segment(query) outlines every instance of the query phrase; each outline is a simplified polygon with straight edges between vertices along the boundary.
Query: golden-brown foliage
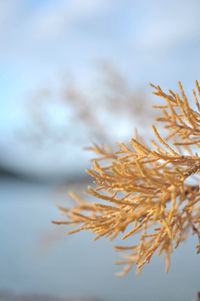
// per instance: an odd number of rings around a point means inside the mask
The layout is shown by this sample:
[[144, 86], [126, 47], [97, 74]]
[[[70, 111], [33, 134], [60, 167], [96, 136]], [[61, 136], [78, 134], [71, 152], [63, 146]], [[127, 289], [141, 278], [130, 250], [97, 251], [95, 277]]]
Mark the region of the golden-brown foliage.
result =
[[[151, 147], [147, 145], [141, 137], [136, 133], [136, 137], [131, 139], [128, 146], [120, 142], [117, 152], [111, 152], [109, 148], [104, 149], [94, 145], [93, 150], [99, 155], [94, 161], [92, 170], [86, 170], [94, 179], [94, 187], [88, 186], [88, 193], [99, 200], [94, 202], [83, 202], [75, 193], [71, 193], [77, 204], [74, 208], [70, 209], [59, 207], [62, 213], [66, 216], [67, 220], [53, 223], [60, 224], [70, 224], [76, 228], [69, 232], [70, 234], [87, 229], [97, 234], [95, 239], [105, 236], [112, 240], [122, 232], [124, 239], [139, 233], [140, 237], [138, 244], [126, 247], [115, 246], [116, 251], [126, 250], [130, 251], [130, 255], [123, 255], [123, 260], [116, 263], [125, 265], [123, 272], [117, 275], [125, 275], [135, 263], [139, 274], [145, 263], [150, 261], [153, 254], [157, 251], [158, 255], [164, 253], [166, 261], [166, 271], [168, 271], [171, 253], [180, 243], [186, 239], [190, 230], [198, 237], [197, 253], [200, 253], [200, 195], [198, 178], [190, 181], [192, 175], [200, 173], [200, 159], [199, 155], [200, 141], [200, 105], [193, 89], [193, 95], [196, 106], [196, 111], [189, 102], [179, 81], [180, 95], [169, 90], [169, 94], [164, 93], [162, 89], [158, 86], [151, 85], [154, 90], [153, 94], [162, 97], [165, 103], [154, 107], [162, 111], [161, 117], [157, 118], [169, 132], [163, 139], [154, 125], [152, 127], [158, 142], [151, 141]], [[196, 80], [196, 87], [200, 97], [200, 87]], [[105, 164], [100, 164], [98, 160], [105, 160]]]

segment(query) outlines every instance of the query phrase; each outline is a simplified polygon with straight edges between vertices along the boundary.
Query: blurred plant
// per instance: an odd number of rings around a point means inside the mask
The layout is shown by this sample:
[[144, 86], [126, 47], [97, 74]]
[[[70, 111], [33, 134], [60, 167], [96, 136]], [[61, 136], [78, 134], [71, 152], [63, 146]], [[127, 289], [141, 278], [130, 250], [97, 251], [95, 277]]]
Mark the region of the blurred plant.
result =
[[[23, 130], [23, 137], [27, 139], [32, 143], [36, 143], [36, 146], [49, 146], [51, 144], [66, 143], [76, 145], [85, 144], [86, 140], [101, 143], [107, 143], [112, 144], [115, 139], [120, 137], [119, 133], [122, 127], [127, 129], [131, 128], [133, 120], [133, 115], [136, 122], [141, 119], [144, 115], [153, 115], [148, 111], [147, 113], [146, 98], [145, 93], [139, 89], [133, 88], [126, 78], [110, 63], [102, 62], [99, 69], [98, 68], [101, 80], [97, 81], [103, 83], [95, 89], [93, 84], [92, 91], [87, 92], [91, 87], [83, 88], [73, 80], [73, 77], [68, 75], [57, 83], [52, 84], [51, 87], [37, 91], [28, 103], [27, 109], [29, 118], [26, 130]], [[113, 126], [112, 134], [107, 131], [107, 127]], [[97, 94], [96, 90], [101, 92]]]
[[[153, 254], [157, 251], [158, 255], [164, 252], [166, 263], [166, 273], [170, 264], [170, 255], [175, 248], [186, 239], [190, 230], [197, 236], [198, 240], [196, 248], [200, 254], [200, 194], [198, 178], [192, 176], [200, 173], [200, 159], [199, 155], [200, 141], [200, 105], [193, 89], [193, 97], [196, 104], [197, 110], [193, 109], [189, 102], [179, 81], [180, 95], [169, 90], [169, 94], [164, 93], [162, 89], [158, 86], [151, 85], [154, 90], [154, 94], [164, 99], [165, 104], [152, 106], [157, 109], [162, 110], [161, 116], [155, 120], [162, 123], [169, 133], [162, 139], [156, 127], [152, 125], [157, 142], [151, 140], [151, 147], [136, 133], [135, 138], [132, 138], [128, 145], [120, 143], [116, 152], [112, 152], [108, 147], [104, 148], [94, 145], [92, 150], [99, 155], [93, 162], [92, 170], [86, 170], [94, 179], [94, 187], [89, 186], [87, 192], [99, 201], [85, 202], [74, 193], [70, 193], [78, 204], [73, 208], [58, 207], [67, 220], [61, 221], [54, 221], [55, 224], [71, 225], [77, 227], [68, 234], [76, 233], [81, 230], [90, 230], [96, 234], [95, 240], [103, 236], [108, 237], [110, 241], [123, 232], [122, 240], [126, 239], [139, 233], [139, 243], [129, 246], [115, 246], [116, 251], [130, 251], [130, 255], [122, 255], [123, 260], [115, 263], [125, 265], [124, 271], [117, 275], [125, 275], [135, 263], [139, 274], [144, 264], [149, 262]], [[200, 87], [196, 80], [196, 87], [200, 97]]]
[[197, 296], [195, 300], [196, 301], [200, 301], [200, 290], [197, 294]]

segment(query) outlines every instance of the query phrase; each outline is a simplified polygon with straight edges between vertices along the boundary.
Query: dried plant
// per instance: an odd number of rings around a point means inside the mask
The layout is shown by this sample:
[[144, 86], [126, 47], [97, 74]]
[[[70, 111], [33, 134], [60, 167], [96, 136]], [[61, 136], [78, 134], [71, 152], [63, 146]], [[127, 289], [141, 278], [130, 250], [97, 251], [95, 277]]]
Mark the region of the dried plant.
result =
[[[122, 240], [139, 233], [139, 244], [128, 246], [115, 246], [116, 251], [130, 251], [129, 255], [122, 255], [123, 260], [115, 263], [125, 265], [124, 271], [117, 275], [125, 275], [135, 263], [139, 274], [144, 264], [149, 262], [155, 251], [159, 255], [163, 252], [166, 262], [166, 273], [170, 264], [170, 255], [175, 248], [186, 239], [190, 230], [197, 236], [198, 240], [196, 248], [200, 254], [200, 195], [198, 178], [193, 176], [200, 173], [200, 158], [198, 154], [200, 146], [200, 105], [196, 94], [193, 89], [194, 106], [196, 103], [196, 110], [188, 101], [180, 82], [179, 83], [180, 94], [169, 91], [168, 95], [158, 86], [150, 85], [154, 90], [153, 94], [162, 98], [166, 102], [162, 105], [155, 105], [154, 108], [161, 110], [161, 116], [157, 119], [169, 133], [163, 139], [154, 125], [152, 126], [157, 141], [151, 141], [151, 147], [136, 133], [136, 137], [131, 139], [128, 146], [120, 142], [117, 152], [113, 152], [108, 148], [101, 148], [94, 144], [93, 150], [98, 154], [98, 158], [94, 159], [92, 170], [86, 170], [94, 179], [94, 187], [89, 186], [87, 192], [98, 200], [91, 202], [83, 202], [75, 193], [71, 193], [77, 204], [73, 209], [58, 207], [68, 220], [53, 222], [57, 224], [69, 224], [76, 227], [69, 234], [75, 233], [81, 230], [90, 230], [96, 234], [95, 240], [103, 236], [112, 240], [122, 232]], [[200, 86], [196, 80], [196, 89], [200, 97]]]

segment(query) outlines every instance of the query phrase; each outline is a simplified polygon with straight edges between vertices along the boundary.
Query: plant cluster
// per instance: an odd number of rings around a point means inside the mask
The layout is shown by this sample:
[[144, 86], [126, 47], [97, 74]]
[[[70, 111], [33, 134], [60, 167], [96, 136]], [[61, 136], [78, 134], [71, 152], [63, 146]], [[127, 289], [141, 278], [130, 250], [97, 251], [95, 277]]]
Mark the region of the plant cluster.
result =
[[[194, 103], [190, 105], [180, 82], [179, 83], [180, 93], [175, 93], [170, 90], [167, 95], [159, 86], [151, 85], [155, 94], [163, 99], [164, 104], [152, 106], [160, 111], [160, 117], [156, 119], [167, 130], [167, 134], [163, 137], [154, 125], [152, 126], [156, 139], [151, 141], [149, 145], [136, 133], [135, 137], [131, 139], [128, 145], [120, 142], [117, 151], [113, 152], [107, 147], [100, 147], [94, 144], [93, 149], [99, 156], [93, 160], [93, 168], [87, 171], [94, 179], [94, 185], [88, 187], [88, 193], [96, 199], [92, 202], [86, 202], [80, 199], [75, 193], [71, 193], [77, 204], [73, 209], [58, 207], [67, 219], [63, 221], [53, 221], [57, 224], [69, 224], [75, 227], [69, 233], [75, 233], [81, 230], [90, 230], [96, 234], [95, 239], [105, 236], [112, 240], [121, 233], [123, 239], [139, 234], [139, 243], [129, 246], [115, 246], [116, 251], [129, 251], [122, 255], [123, 259], [116, 264], [126, 265], [123, 271], [117, 275], [124, 275], [136, 264], [138, 274], [146, 262], [147, 264], [155, 252], [159, 255], [163, 252], [166, 262], [166, 273], [170, 264], [170, 255], [175, 248], [186, 239], [190, 231], [197, 236], [197, 253], [200, 253], [200, 195], [198, 175], [200, 171], [200, 158], [199, 154], [200, 144], [200, 106], [196, 92], [192, 90]], [[200, 98], [200, 86], [196, 80], [196, 90]]]

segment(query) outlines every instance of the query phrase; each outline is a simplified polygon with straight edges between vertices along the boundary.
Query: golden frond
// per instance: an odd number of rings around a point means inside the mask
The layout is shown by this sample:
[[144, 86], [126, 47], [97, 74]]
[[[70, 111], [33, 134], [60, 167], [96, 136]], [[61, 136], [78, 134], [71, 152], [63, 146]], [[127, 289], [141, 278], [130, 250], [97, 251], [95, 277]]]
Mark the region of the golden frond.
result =
[[[162, 137], [154, 124], [153, 129], [157, 141], [152, 141], [151, 146], [147, 145], [141, 137], [136, 133], [136, 137], [131, 139], [129, 145], [119, 144], [117, 152], [113, 152], [108, 148], [104, 148], [94, 145], [93, 149], [99, 157], [93, 161], [93, 169], [87, 171], [94, 179], [94, 187], [89, 186], [87, 192], [95, 198], [95, 202], [83, 202], [73, 192], [73, 197], [78, 204], [72, 209], [59, 208], [67, 219], [67, 222], [54, 222], [58, 224], [72, 224], [76, 228], [68, 233], [72, 234], [82, 230], [90, 230], [96, 234], [95, 239], [105, 236], [112, 240], [121, 233], [123, 240], [139, 232], [140, 236], [138, 244], [126, 247], [115, 246], [116, 251], [129, 251], [129, 255], [122, 255], [123, 259], [115, 264], [125, 265], [124, 271], [117, 275], [125, 275], [135, 263], [139, 274], [145, 263], [149, 262], [155, 251], [159, 255], [163, 252], [166, 262], [166, 273], [170, 264], [170, 254], [180, 243], [186, 239], [190, 230], [198, 237], [197, 253], [200, 253], [200, 194], [198, 181], [190, 184], [189, 177], [200, 172], [200, 158], [198, 154], [200, 146], [200, 105], [196, 94], [193, 89], [194, 104], [196, 104], [197, 110], [193, 109], [187, 98], [180, 82], [179, 83], [180, 95], [169, 90], [169, 94], [164, 93], [160, 87], [151, 84], [154, 90], [153, 94], [163, 98], [165, 104], [153, 107], [161, 111], [161, 116], [156, 120], [162, 123], [169, 133], [166, 137]], [[195, 81], [198, 94], [200, 96], [199, 82]], [[105, 160], [104, 165], [101, 160]]]

